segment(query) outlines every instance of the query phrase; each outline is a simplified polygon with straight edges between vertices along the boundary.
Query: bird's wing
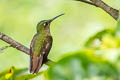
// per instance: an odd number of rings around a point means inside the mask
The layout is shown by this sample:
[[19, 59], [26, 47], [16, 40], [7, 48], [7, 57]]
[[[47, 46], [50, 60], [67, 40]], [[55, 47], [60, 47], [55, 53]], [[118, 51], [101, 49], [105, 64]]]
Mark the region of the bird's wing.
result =
[[36, 61], [36, 59], [33, 59], [34, 51], [34, 44], [36, 40], [37, 36], [37, 34], [35, 35], [34, 36], [31, 42], [30, 47], [30, 73], [33, 73], [34, 69], [35, 71], [36, 64], [34, 62], [37, 62], [39, 60]]
[[43, 63], [45, 63], [47, 59], [47, 57], [52, 46], [52, 42], [53, 42], [52, 36], [47, 36], [47, 38], [45, 42], [44, 52], [45, 52], [44, 56], [44, 60]]
[[[36, 51], [34, 48], [36, 47], [35, 43], [36, 43], [37, 36], [35, 35], [31, 43], [30, 48], [30, 55], [31, 53], [30, 58], [31, 58], [30, 61], [30, 72], [33, 73], [37, 73], [41, 67], [43, 63], [43, 60], [44, 62], [47, 58], [47, 56], [51, 48], [52, 44], [52, 37], [50, 36], [45, 37], [43, 40], [39, 40], [44, 42], [40, 42], [40, 45], [37, 45], [38, 49], [38, 53], [36, 54], [40, 54], [36, 56], [33, 56], [37, 53], [35, 53]], [[37, 43], [39, 44], [38, 41]]]

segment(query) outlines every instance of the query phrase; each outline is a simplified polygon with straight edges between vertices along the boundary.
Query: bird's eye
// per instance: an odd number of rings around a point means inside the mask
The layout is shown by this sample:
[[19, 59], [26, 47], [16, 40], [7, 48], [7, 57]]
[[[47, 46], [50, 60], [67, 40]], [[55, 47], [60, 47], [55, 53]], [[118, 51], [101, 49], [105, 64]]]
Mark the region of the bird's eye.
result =
[[42, 25], [47, 26], [49, 24], [46, 22]]

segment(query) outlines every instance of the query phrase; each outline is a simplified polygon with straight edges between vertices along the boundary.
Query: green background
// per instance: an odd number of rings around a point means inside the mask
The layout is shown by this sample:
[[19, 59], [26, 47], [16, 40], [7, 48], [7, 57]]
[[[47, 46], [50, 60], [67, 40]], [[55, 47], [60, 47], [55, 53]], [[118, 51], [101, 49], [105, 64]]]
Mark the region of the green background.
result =
[[[36, 27], [37, 23], [41, 20], [48, 19], [50, 19], [62, 13], [66, 14], [55, 21], [51, 24], [51, 33], [53, 37], [54, 42], [51, 50], [48, 57], [52, 60], [54, 61], [58, 61], [60, 59], [65, 55], [69, 55], [69, 53], [79, 51], [83, 49], [84, 45], [84, 44], [88, 39], [90, 36], [102, 30], [107, 28], [111, 29], [115, 28], [117, 22], [114, 19], [101, 9], [87, 4], [70, 0], [0, 0], [0, 32], [2, 32], [6, 34], [15, 40], [23, 44], [29, 48], [30, 43], [33, 37], [36, 32]], [[0, 72], [9, 68], [14, 65], [16, 68], [24, 68], [29, 67], [29, 56], [13, 48], [8, 48], [5, 52], [0, 54]], [[117, 59], [119, 51], [118, 49], [111, 49], [107, 50], [103, 50], [105, 51], [103, 52], [107, 54], [103, 54], [104, 58], [105, 58], [111, 62], [114, 62], [116, 58]], [[119, 9], [120, 7], [120, 1], [118, 0], [102, 0], [114, 8]], [[7, 45], [9, 45], [4, 42], [0, 40], [0, 47], [2, 47]], [[41, 75], [40, 77], [44, 80], [46, 76]], [[46, 69], [47, 66], [42, 66], [42, 70]]]

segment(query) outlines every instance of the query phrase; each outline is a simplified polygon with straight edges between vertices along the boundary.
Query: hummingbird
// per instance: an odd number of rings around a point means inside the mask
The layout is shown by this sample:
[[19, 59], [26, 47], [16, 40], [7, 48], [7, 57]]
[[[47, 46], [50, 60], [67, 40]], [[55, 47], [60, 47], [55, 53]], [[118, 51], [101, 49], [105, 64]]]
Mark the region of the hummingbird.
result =
[[43, 20], [38, 23], [36, 28], [37, 30], [37, 32], [34, 36], [31, 42], [30, 47], [30, 73], [34, 73], [32, 74], [37, 73], [38, 73], [40, 68], [41, 68], [44, 63], [47, 62], [47, 57], [52, 46], [53, 39], [50, 32], [50, 26], [51, 22], [58, 18], [59, 17], [65, 14], [61, 14], [51, 19], [47, 20]]

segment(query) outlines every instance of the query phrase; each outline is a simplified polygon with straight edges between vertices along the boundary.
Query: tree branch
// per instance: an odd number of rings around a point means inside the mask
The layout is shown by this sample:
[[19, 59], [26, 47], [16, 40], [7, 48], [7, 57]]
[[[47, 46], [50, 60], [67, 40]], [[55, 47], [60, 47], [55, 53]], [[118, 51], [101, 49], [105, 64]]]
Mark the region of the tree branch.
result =
[[28, 48], [21, 44], [17, 42], [11, 38], [4, 34], [0, 32], [0, 39], [11, 45], [12, 47], [16, 48], [16, 49], [21, 51], [29, 55], [30, 55], [30, 53], [29, 50], [30, 52], [29, 48]]
[[[16, 48], [16, 49], [25, 53], [29, 55], [30, 55], [30, 49], [26, 47], [20, 43], [14, 40], [8, 36], [0, 32], [0, 39], [7, 43], [11, 45], [11, 47]], [[48, 59], [46, 63], [49, 62], [54, 62]]]
[[89, 1], [83, 0], [77, 0], [75, 1], [80, 1], [84, 3], [92, 5], [98, 7], [98, 6], [93, 3]]
[[113, 8], [102, 1], [100, 0], [89, 0], [91, 1], [83, 0], [77, 0], [75, 1], [80, 1], [94, 6], [97, 7], [101, 8], [102, 9], [106, 12], [116, 20], [118, 19], [119, 15], [119, 11], [118, 10]]

